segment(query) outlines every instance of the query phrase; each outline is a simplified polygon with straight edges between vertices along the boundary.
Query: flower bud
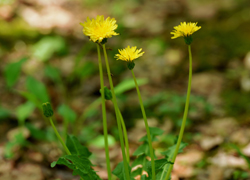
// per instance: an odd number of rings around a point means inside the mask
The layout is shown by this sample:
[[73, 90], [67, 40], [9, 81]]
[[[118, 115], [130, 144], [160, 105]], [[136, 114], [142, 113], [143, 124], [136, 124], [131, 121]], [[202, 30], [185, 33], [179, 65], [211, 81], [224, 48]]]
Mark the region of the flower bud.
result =
[[48, 118], [48, 117], [52, 117], [53, 115], [53, 111], [51, 106], [49, 102], [45, 103], [43, 103], [42, 106], [43, 111], [44, 115], [44, 116]]
[[[104, 96], [106, 100], [111, 100], [112, 98], [112, 94], [110, 90], [105, 86], [104, 89]], [[100, 92], [101, 94], [101, 89]]]

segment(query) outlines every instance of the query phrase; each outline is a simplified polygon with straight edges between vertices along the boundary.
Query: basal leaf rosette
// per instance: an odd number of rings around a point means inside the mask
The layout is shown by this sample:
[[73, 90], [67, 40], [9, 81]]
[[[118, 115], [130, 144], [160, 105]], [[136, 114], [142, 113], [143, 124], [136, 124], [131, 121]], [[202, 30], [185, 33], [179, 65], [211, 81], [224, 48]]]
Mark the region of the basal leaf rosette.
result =
[[90, 19], [88, 16], [87, 19], [84, 23], [80, 23], [83, 27], [83, 33], [90, 38], [91, 41], [95, 42], [102, 43], [106, 42], [107, 38], [111, 38], [113, 36], [120, 35], [113, 30], [116, 30], [118, 26], [116, 23], [116, 20], [113, 18], [108, 17], [105, 20], [103, 15], [99, 16], [99, 15], [95, 18], [97, 19]]

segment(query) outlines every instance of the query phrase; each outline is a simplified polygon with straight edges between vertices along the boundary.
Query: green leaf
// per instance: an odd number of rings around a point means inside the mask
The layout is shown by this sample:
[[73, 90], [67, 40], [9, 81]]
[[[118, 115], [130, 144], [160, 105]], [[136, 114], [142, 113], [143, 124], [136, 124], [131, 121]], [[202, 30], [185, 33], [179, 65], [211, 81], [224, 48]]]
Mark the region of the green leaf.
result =
[[76, 73], [80, 78], [85, 78], [91, 75], [95, 72], [96, 68], [96, 65], [92, 62], [85, 62], [83, 65], [77, 68]]
[[32, 49], [33, 51], [33, 56], [37, 58], [42, 61], [45, 61], [51, 58], [54, 53], [56, 53], [63, 54], [66, 50], [66, 45], [65, 41], [62, 37], [58, 36], [48, 36], [44, 37], [34, 45]]
[[25, 125], [29, 130], [31, 134], [32, 137], [38, 140], [40, 140], [45, 141], [43, 140], [48, 140], [46, 136], [46, 133], [43, 131], [39, 129], [32, 124], [30, 123], [26, 123]]
[[[112, 174], [116, 175], [119, 179], [120, 180], [127, 180], [126, 177], [125, 173], [124, 166], [123, 162], [120, 162], [112, 172]], [[129, 165], [129, 172], [131, 172], [131, 169]], [[134, 180], [134, 178], [130, 177], [131, 180]]]
[[43, 104], [43, 102], [47, 102], [49, 101], [49, 97], [45, 86], [44, 85], [44, 84], [30, 76], [26, 79], [26, 87], [28, 91], [32, 94], [36, 96], [36, 98], [40, 100]]
[[[167, 149], [166, 151], [160, 153], [163, 155], [165, 155], [165, 157], [173, 158], [171, 157], [175, 154], [174, 153], [176, 147], [176, 144], [172, 146]], [[183, 151], [183, 149], [189, 144], [187, 143], [181, 142], [180, 146], [179, 147], [178, 153], [184, 152]]]
[[67, 135], [66, 145], [71, 153], [75, 155], [82, 155], [80, 156], [88, 158], [91, 154], [91, 153], [88, 149], [88, 148], [82, 145], [81, 144], [75, 136], [71, 135], [69, 135], [71, 136]]
[[[145, 158], [148, 157], [144, 154], [143, 154], [139, 156], [134, 160], [133, 164], [132, 162], [132, 167], [135, 167], [139, 165], [143, 165], [144, 163], [145, 161], [145, 163], [149, 161]], [[131, 174], [132, 177], [134, 177], [138, 175], [141, 175], [142, 173], [142, 169], [144, 169], [140, 167], [138, 168], [136, 169], [138, 170], [133, 171]], [[145, 167], [144, 168], [145, 170]]]
[[[148, 142], [148, 140], [147, 135], [143, 136], [139, 141], [140, 142]], [[154, 142], [159, 140], [154, 136], [151, 135], [151, 141]]]
[[[165, 172], [166, 173], [168, 168], [171, 163], [167, 158], [165, 158], [163, 159], [155, 160], [155, 166], [156, 180], [161, 180], [163, 176], [164, 178], [165, 176]], [[148, 161], [146, 165], [148, 174], [148, 178], [146, 179], [151, 180], [152, 178], [152, 170], [151, 161]], [[163, 172], [164, 174], [162, 174]]]
[[75, 154], [73, 155], [65, 155], [59, 158], [58, 161], [51, 163], [51, 167], [53, 167], [57, 164], [59, 164], [64, 165], [73, 170], [73, 175], [79, 175], [85, 180], [101, 180], [100, 178], [92, 168], [93, 165], [92, 164], [89, 160], [89, 159], [80, 155], [75, 155]]
[[11, 5], [16, 1], [12, 0], [1, 0], [0, 3], [1, 7], [3, 5]]
[[131, 173], [131, 177], [135, 178], [137, 176], [142, 174], [142, 169], [143, 168], [139, 167], [137, 169], [132, 171]]
[[[104, 148], [105, 146], [104, 135], [100, 135], [98, 136], [89, 143], [90, 146], [93, 146], [97, 148]], [[116, 143], [116, 141], [114, 137], [110, 135], [108, 135], [108, 141], [109, 147], [111, 147], [115, 145]]]
[[20, 124], [24, 124], [26, 118], [30, 116], [30, 114], [34, 111], [35, 107], [34, 103], [30, 102], [32, 101], [27, 101], [27, 102], [17, 107], [16, 112], [17, 117]]
[[[144, 154], [143, 154], [139, 156], [133, 161], [132, 166], [133, 167], [137, 166], [138, 165], [142, 165], [143, 164], [145, 159], [146, 159], [146, 155]], [[147, 161], [148, 161], [148, 160], [147, 159]]]
[[[134, 80], [132, 79], [128, 79], [124, 80], [120, 83], [114, 88], [116, 94], [120, 94], [128, 90], [135, 88]], [[137, 80], [138, 86], [144, 85], [148, 83], [148, 79], [146, 79], [138, 78]]]
[[[95, 116], [95, 115], [99, 113], [98, 109], [91, 108], [87, 110], [86, 109], [84, 116], [84, 118], [91, 118]], [[97, 99], [100, 100], [102, 99]]]
[[64, 104], [60, 105], [58, 108], [58, 112], [64, 119], [65, 120], [68, 122], [72, 122], [71, 123], [75, 122], [77, 116], [75, 112], [68, 106]]
[[[165, 158], [161, 159], [155, 160], [155, 168], [156, 172], [162, 169], [163, 169], [166, 164], [171, 163], [167, 158]], [[148, 167], [146, 168], [152, 170], [151, 161], [148, 161], [146, 165]]]
[[[161, 154], [165, 155], [165, 159], [160, 159], [162, 160], [158, 162], [158, 165], [156, 165], [156, 172], [158, 168], [158, 171], [156, 177], [157, 180], [159, 179], [160, 180], [164, 179], [164, 177], [165, 177], [168, 170], [170, 166], [170, 164], [173, 162], [168, 161], [168, 159], [172, 159], [172, 157], [173, 157], [176, 146], [176, 144], [170, 147], [165, 151], [161, 153]], [[183, 149], [189, 144], [181, 142], [180, 146], [179, 147], [178, 153], [184, 152], [183, 151]], [[162, 163], [165, 164], [165, 165], [160, 164]], [[165, 167], [162, 167], [163, 166]]]
[[[151, 137], [152, 141], [157, 141], [158, 139], [154, 136], [162, 135], [164, 131], [159, 128], [155, 127], [149, 127]], [[141, 141], [146, 142], [144, 141], [148, 142], [148, 140], [147, 135], [144, 136], [138, 141], [143, 142]]]
[[57, 83], [59, 83], [61, 81], [61, 77], [59, 69], [51, 66], [49, 65], [46, 66], [44, 72], [45, 70], [45, 76], [49, 77], [50, 79]]
[[8, 87], [12, 87], [17, 81], [19, 77], [21, 70], [22, 64], [28, 59], [26, 58], [22, 58], [20, 61], [8, 64], [5, 69], [4, 74], [6, 82]]
[[26, 137], [24, 137], [22, 132], [17, 132], [19, 133], [15, 134], [15, 136], [13, 140], [7, 142], [7, 144], [5, 146], [5, 157], [7, 158], [11, 158], [15, 155], [13, 153], [13, 149], [14, 149], [19, 146], [26, 146], [30, 143], [24, 138]]
[[149, 179], [145, 174], [141, 176], [141, 180], [149, 180]]
[[164, 131], [162, 129], [155, 127], [149, 127], [150, 133], [151, 135], [155, 136], [162, 135]]
[[145, 155], [150, 156], [149, 150], [149, 146], [147, 142], [144, 142], [143, 144], [139, 146], [133, 154], [134, 156], [138, 156], [143, 154], [147, 154]]
[[34, 103], [36, 106], [37, 107], [41, 110], [42, 110], [42, 108], [41, 103], [35, 95], [28, 92], [22, 91], [16, 91], [16, 92], [28, 100]]

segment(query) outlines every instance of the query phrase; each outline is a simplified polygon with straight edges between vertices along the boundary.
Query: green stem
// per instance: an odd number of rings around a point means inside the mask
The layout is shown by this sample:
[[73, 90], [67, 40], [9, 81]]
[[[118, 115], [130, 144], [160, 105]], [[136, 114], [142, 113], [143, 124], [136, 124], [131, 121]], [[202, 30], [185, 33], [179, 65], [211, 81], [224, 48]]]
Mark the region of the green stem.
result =
[[126, 157], [125, 149], [124, 144], [123, 135], [121, 127], [121, 122], [120, 117], [118, 112], [119, 108], [118, 109], [117, 101], [114, 90], [113, 81], [112, 81], [110, 69], [108, 60], [107, 55], [105, 44], [104, 43], [103, 48], [104, 54], [106, 65], [109, 81], [112, 94], [114, 105], [116, 116], [118, 128], [120, 141], [122, 153], [123, 158], [123, 162], [124, 166], [125, 174], [127, 180], [130, 180], [130, 177], [128, 165]]
[[67, 139], [67, 135], [68, 125], [68, 121], [69, 120], [65, 119], [63, 121], [63, 136], [65, 140]]
[[190, 96], [191, 91], [192, 73], [192, 58], [191, 47], [192, 46], [188, 45], [189, 57], [189, 76], [188, 85], [186, 101], [185, 106], [183, 117], [183, 119], [177, 143], [175, 151], [171, 161], [173, 164], [170, 164], [169, 168], [168, 169], [167, 174], [165, 178], [165, 180], [168, 180], [170, 176], [171, 172], [173, 168], [173, 166], [174, 163], [179, 150], [179, 149], [182, 139], [184, 132], [186, 120], [188, 112]]
[[98, 59], [99, 65], [100, 79], [101, 91], [102, 107], [103, 124], [104, 137], [105, 145], [106, 162], [108, 174], [108, 180], [111, 180], [111, 175], [110, 160], [109, 155], [108, 138], [107, 122], [106, 115], [106, 110], [105, 101], [104, 88], [103, 73], [101, 57], [100, 52], [100, 48], [98, 44], [97, 43]]
[[145, 125], [146, 128], [148, 141], [150, 154], [151, 158], [152, 174], [152, 180], [155, 180], [156, 178], [155, 173], [155, 169], [154, 154], [153, 150], [151, 137], [149, 128], [146, 115], [144, 107], [141, 96], [138, 84], [137, 85], [137, 81], [133, 71], [133, 69], [131, 70], [133, 77], [136, 88], [139, 100], [142, 113]]
[[[61, 143], [63, 147], [67, 154], [67, 155], [71, 155], [70, 151], [69, 150], [62, 139], [55, 126], [51, 117], [49, 118], [50, 122], [50, 123], [57, 137]], [[84, 180], [81, 176], [80, 180]]]
[[[146, 157], [147, 158], [146, 154], [145, 156], [142, 163], [141, 174], [140, 175], [142, 176], [145, 169], [146, 171], [146, 161], [147, 163], [146, 159], [147, 161]], [[148, 147], [146, 147], [145, 152], [148, 152]]]
[[121, 113], [119, 109], [118, 108], [119, 116], [120, 118], [123, 131], [125, 143], [127, 156], [128, 165], [130, 163], [130, 159], [129, 146], [127, 133], [126, 126], [124, 122], [124, 120]]
[[52, 127], [57, 137], [61, 143], [63, 147], [67, 154], [67, 155], [71, 155], [71, 154], [69, 150], [63, 141], [55, 126], [51, 117], [49, 119]]

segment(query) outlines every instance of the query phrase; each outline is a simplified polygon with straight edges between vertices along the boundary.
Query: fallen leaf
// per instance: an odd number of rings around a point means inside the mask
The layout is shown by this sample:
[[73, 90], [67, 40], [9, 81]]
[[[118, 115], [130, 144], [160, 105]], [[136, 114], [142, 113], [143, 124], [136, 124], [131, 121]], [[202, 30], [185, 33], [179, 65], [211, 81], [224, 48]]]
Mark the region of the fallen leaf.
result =
[[244, 153], [242, 154], [246, 154], [245, 155], [250, 157], [250, 142], [245, 148], [243, 148], [242, 152]]
[[217, 154], [209, 160], [211, 163], [220, 167], [231, 168], [236, 168], [247, 169], [248, 167], [246, 162], [243, 158], [239, 157], [236, 157], [232, 155], [227, 154], [224, 152], [220, 152]]
[[200, 142], [200, 145], [202, 149], [206, 150], [206, 151], [211, 149], [216, 146], [221, 144], [223, 142], [223, 138], [221, 136], [217, 136], [213, 137], [205, 136], [204, 138], [203, 136]]
[[179, 154], [176, 159], [173, 169], [173, 173], [177, 175], [178, 177], [183, 178], [191, 177], [193, 176], [195, 171], [193, 166], [200, 161], [203, 157], [203, 152], [195, 150], [189, 151], [183, 154]]

